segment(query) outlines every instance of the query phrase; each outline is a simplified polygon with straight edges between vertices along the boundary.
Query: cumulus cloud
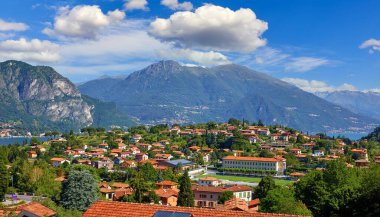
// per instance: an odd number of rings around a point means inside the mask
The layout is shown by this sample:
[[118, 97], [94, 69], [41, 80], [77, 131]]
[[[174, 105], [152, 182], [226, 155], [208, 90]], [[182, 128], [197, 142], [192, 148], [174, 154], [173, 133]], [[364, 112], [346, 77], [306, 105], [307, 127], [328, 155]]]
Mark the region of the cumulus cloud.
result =
[[118, 25], [100, 34], [96, 40], [81, 40], [65, 41], [60, 50], [62, 58], [54, 67], [61, 73], [77, 80], [89, 79], [92, 75], [100, 75], [114, 73], [124, 73], [138, 70], [156, 61], [164, 59], [170, 59], [185, 63], [206, 66], [225, 64], [230, 62], [227, 57], [217, 52], [210, 52], [194, 51], [190, 49], [182, 49], [175, 47], [170, 43], [163, 42], [149, 35], [146, 30], [149, 25], [149, 21], [145, 20], [124, 20]]
[[0, 42], [0, 59], [4, 60], [15, 59], [15, 60], [28, 61], [42, 63], [57, 62], [60, 58], [59, 49], [59, 45], [46, 40], [42, 40], [36, 39], [28, 40], [24, 38], [20, 38], [19, 40], [6, 40]]
[[198, 8], [193, 12], [187, 11], [177, 12], [173, 14], [167, 19], [158, 18], [151, 23], [150, 34], [159, 39], [164, 41], [173, 42], [178, 46], [187, 48], [210, 49], [220, 51], [250, 52], [266, 44], [266, 40], [260, 37], [268, 28], [268, 24], [261, 20], [257, 19], [256, 14], [250, 9], [240, 9], [236, 11], [218, 6], [207, 4]]
[[285, 64], [285, 71], [296, 72], [304, 72], [309, 71], [321, 66], [326, 65], [330, 62], [328, 60], [323, 58], [305, 57], [298, 57], [296, 58], [292, 58], [289, 62]]
[[231, 63], [228, 59], [227, 57], [220, 53], [212, 51], [206, 52], [196, 51], [188, 49], [176, 49], [174, 48], [169, 50], [159, 51], [159, 52], [162, 57], [179, 60], [185, 60], [194, 62], [199, 64], [203, 66], [210, 66], [227, 64]]
[[0, 31], [24, 31], [28, 29], [29, 27], [29, 26], [23, 23], [17, 22], [7, 22], [1, 19], [0, 20]]
[[146, 10], [148, 9], [147, 6], [148, 3], [147, 0], [127, 0], [124, 5], [124, 8], [127, 10]]
[[173, 10], [184, 10], [188, 11], [193, 9], [193, 6], [191, 2], [187, 2], [179, 3], [178, 0], [162, 0], [161, 3], [163, 5]]
[[42, 31], [46, 34], [50, 36], [58, 36], [79, 38], [90, 39], [95, 39], [102, 29], [124, 19], [125, 13], [119, 10], [110, 11], [106, 14], [103, 13], [100, 8], [96, 5], [91, 6], [87, 5], [80, 5], [70, 9], [68, 6], [59, 8], [57, 16], [56, 16], [53, 28], [46, 28]]
[[380, 51], [380, 40], [372, 39], [371, 39], [364, 41], [359, 47], [360, 49], [364, 49], [369, 48], [369, 53], [372, 54], [376, 51]]
[[282, 80], [286, 82], [294, 85], [305, 91], [313, 93], [322, 92], [346, 91], [357, 91], [356, 87], [350, 84], [345, 83], [339, 86], [332, 86], [323, 81], [313, 80], [308, 80], [296, 78], [283, 78]]

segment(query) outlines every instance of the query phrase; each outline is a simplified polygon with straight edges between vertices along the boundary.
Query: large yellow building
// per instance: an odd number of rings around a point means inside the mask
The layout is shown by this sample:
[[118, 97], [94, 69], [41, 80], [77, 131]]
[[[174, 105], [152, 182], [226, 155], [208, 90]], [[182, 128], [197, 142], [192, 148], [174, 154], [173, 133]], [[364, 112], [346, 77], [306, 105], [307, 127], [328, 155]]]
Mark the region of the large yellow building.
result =
[[286, 159], [279, 157], [272, 158], [254, 157], [243, 157], [227, 156], [222, 159], [223, 167], [225, 169], [244, 169], [251, 170], [272, 171], [276, 171], [276, 175], [284, 175], [284, 172], [286, 168]]

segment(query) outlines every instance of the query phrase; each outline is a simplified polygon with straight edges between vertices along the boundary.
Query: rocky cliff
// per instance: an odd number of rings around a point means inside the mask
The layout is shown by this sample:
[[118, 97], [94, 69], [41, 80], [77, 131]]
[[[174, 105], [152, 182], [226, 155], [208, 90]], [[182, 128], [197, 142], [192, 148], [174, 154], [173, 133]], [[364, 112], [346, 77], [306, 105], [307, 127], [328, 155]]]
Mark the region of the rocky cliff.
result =
[[80, 93], [73, 83], [55, 71], [53, 68], [44, 66], [32, 66], [23, 62], [15, 61], [7, 61], [0, 63], [0, 105], [3, 109], [0, 109], [0, 122], [14, 122], [26, 127], [43, 129], [44, 127], [58, 125], [56, 126], [79, 127], [93, 124], [93, 117], [91, 112], [92, 106], [86, 103], [83, 99]]

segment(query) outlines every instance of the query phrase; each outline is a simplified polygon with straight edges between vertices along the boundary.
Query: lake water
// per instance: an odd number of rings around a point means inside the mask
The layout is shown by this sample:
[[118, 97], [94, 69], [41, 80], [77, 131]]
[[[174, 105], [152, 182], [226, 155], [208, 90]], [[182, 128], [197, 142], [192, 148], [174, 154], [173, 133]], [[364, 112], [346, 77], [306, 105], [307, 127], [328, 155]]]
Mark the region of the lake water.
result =
[[[19, 143], [20, 144], [24, 144], [22, 143], [26, 140], [28, 144], [29, 144], [32, 137], [4, 137], [0, 138], [0, 145], [7, 145]], [[51, 138], [49, 137], [35, 137], [40, 141], [46, 141]]]

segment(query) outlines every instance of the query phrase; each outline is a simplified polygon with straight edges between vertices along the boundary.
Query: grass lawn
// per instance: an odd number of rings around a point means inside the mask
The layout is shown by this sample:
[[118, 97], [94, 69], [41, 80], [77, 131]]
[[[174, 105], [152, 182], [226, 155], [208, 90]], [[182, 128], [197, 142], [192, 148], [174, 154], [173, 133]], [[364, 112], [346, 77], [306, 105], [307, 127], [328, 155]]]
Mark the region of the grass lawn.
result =
[[[239, 176], [221, 175], [199, 175], [201, 176], [197, 176], [197, 178], [208, 176], [210, 177], [214, 177], [222, 180], [237, 181], [247, 182], [254, 183], [259, 183], [261, 180], [261, 178], [255, 177], [247, 177]], [[283, 186], [288, 185], [293, 183], [293, 181], [284, 180], [274, 179], [276, 185], [280, 185]]]

